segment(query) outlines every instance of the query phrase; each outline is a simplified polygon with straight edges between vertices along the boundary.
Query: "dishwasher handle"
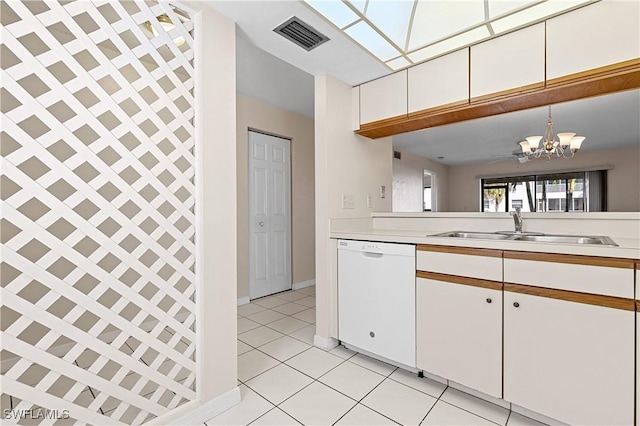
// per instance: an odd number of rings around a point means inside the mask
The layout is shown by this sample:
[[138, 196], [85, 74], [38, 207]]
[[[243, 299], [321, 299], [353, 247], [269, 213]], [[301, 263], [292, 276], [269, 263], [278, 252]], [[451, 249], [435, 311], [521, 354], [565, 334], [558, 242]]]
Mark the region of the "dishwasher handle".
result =
[[361, 252], [365, 257], [374, 258], [382, 258], [384, 254], [379, 252], [374, 252], [365, 251]]

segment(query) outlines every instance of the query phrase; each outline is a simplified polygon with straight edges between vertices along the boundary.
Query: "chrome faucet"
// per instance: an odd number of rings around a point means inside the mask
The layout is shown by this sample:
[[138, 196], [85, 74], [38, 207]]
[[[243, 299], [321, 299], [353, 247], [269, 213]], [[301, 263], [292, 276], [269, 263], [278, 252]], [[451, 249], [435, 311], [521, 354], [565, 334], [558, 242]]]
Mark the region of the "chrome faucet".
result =
[[515, 207], [515, 211], [511, 211], [510, 213], [513, 217], [514, 218], [515, 230], [516, 233], [522, 233], [522, 224], [521, 207]]

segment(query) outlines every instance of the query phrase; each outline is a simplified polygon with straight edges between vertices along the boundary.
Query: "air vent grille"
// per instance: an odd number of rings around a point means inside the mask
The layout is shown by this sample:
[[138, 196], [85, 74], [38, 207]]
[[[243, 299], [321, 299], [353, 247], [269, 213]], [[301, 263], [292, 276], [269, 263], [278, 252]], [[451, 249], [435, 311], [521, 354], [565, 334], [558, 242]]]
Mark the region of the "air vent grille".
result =
[[393, 154], [394, 158], [400, 160], [401, 160], [401, 152], [399, 151], [395, 151], [394, 149]]
[[274, 31], [308, 51], [309, 51], [315, 48], [329, 40], [329, 38], [316, 30], [312, 27], [298, 18], [294, 16], [275, 28]]

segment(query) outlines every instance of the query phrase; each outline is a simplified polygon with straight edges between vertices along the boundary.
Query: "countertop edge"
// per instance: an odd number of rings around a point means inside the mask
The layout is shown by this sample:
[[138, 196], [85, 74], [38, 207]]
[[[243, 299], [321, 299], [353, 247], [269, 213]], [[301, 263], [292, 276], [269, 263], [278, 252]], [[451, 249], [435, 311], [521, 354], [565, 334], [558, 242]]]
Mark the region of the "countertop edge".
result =
[[439, 232], [422, 231], [418, 232], [414, 231], [369, 229], [371, 230], [346, 231], [330, 232], [330, 238], [412, 244], [424, 244], [463, 247], [495, 249], [502, 250], [565, 254], [631, 259], [640, 260], [640, 239], [613, 239], [620, 245], [616, 247], [587, 246], [583, 245], [497, 240], [465, 240], [452, 238], [428, 236]]

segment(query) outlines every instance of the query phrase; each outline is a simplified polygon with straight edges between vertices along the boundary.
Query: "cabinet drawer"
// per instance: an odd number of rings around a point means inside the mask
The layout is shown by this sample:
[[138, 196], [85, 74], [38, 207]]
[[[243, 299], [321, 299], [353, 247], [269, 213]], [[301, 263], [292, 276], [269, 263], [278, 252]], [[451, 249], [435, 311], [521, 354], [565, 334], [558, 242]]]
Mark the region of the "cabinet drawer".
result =
[[634, 298], [634, 272], [632, 260], [592, 258], [586, 256], [554, 255], [536, 253], [504, 252], [504, 279], [505, 283], [521, 284], [548, 288], [632, 299]]
[[482, 249], [470, 249], [458, 247], [419, 245], [417, 253], [417, 270], [433, 272], [450, 275], [469, 277], [501, 282], [502, 280], [502, 252], [498, 250]]

